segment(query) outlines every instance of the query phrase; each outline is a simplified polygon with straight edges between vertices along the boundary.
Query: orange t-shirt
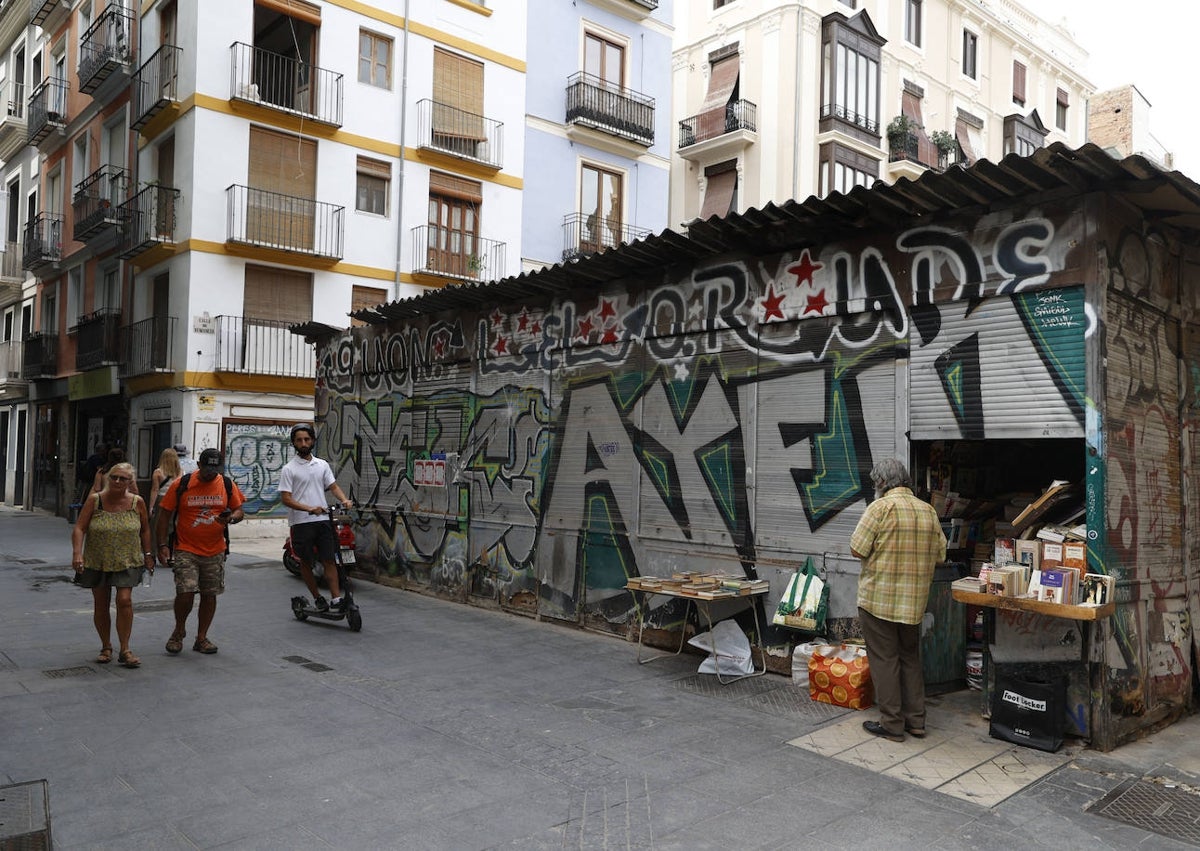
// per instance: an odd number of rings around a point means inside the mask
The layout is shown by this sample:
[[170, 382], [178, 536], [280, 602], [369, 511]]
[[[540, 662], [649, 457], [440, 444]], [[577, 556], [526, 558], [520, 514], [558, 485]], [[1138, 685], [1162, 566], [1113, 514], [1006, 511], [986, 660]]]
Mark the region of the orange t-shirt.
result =
[[[177, 478], [159, 502], [164, 510], [177, 511], [176, 522], [176, 548], [202, 556], [220, 555], [225, 552], [224, 528], [217, 518], [226, 505], [225, 485], [220, 474], [207, 483], [196, 473], [191, 473], [187, 489], [183, 495], [183, 504], [178, 506], [178, 489], [183, 477]], [[231, 481], [232, 489], [228, 507], [234, 509], [240, 507], [245, 501], [236, 483]]]

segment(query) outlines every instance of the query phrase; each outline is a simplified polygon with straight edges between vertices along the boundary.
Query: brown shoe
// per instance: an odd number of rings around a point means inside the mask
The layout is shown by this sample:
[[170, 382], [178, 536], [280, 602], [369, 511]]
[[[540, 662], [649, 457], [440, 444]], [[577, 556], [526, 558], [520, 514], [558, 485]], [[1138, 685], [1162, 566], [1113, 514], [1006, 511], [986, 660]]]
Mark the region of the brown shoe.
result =
[[166, 652], [173, 655], [180, 653], [182, 649], [182, 641], [186, 633], [174, 632], [169, 638], [165, 645]]
[[912, 728], [906, 727], [905, 729], [906, 733], [916, 738], [921, 739], [926, 737], [926, 730], [923, 728]]
[[193, 645], [193, 650], [205, 654], [214, 654], [218, 652], [218, 647], [206, 638], [198, 638]]

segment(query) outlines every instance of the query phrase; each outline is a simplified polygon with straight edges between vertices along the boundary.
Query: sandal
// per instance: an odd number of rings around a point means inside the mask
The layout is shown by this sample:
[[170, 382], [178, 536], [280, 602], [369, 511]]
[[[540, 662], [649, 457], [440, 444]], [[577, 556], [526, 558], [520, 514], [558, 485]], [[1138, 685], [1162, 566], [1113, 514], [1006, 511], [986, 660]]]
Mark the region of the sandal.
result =
[[118, 661], [120, 665], [126, 668], [138, 668], [140, 665], [140, 659], [133, 654], [132, 651], [124, 650], [119, 653], [118, 657]]
[[169, 638], [165, 646], [166, 651], [170, 654], [177, 654], [181, 652], [183, 644], [182, 641], [186, 634], [182, 632], [174, 632]]
[[218, 647], [206, 638], [198, 638], [195, 642], [193, 646], [194, 651], [206, 654], [214, 654], [218, 652]]
[[95, 660], [96, 663], [103, 664], [107, 664], [111, 662], [113, 650], [112, 646], [104, 645]]

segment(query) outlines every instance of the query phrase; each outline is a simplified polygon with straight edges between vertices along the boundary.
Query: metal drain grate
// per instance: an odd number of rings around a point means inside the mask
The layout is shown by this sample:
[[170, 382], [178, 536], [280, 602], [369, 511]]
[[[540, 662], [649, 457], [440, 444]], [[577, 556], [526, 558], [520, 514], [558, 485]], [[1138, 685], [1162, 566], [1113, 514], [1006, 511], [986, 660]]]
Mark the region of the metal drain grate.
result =
[[3, 786], [0, 786], [0, 848], [24, 851], [38, 851], [51, 848], [50, 821], [47, 781], [39, 780]]
[[734, 680], [721, 684], [715, 675], [696, 674], [673, 681], [673, 685], [680, 690], [699, 694], [709, 697], [717, 697], [736, 701], [761, 694], [772, 689], [776, 686], [763, 678], [753, 677]]
[[312, 661], [306, 657], [297, 655], [292, 655], [288, 656], [282, 657], [283, 661], [284, 661], [296, 664], [301, 664], [308, 663]]
[[88, 675], [94, 673], [92, 668], [85, 666], [77, 666], [60, 669], [53, 669], [43, 670], [42, 673], [49, 678], [63, 678], [82, 675]]
[[1145, 780], [1130, 780], [1120, 785], [1087, 810], [1091, 813], [1138, 827], [1189, 844], [1200, 845], [1200, 795], [1179, 788]]
[[747, 706], [768, 715], [810, 719], [820, 722], [833, 719], [850, 713], [855, 710], [811, 700], [808, 691], [792, 686], [783, 686], [749, 698], [744, 701]]
[[315, 672], [322, 672], [335, 670], [331, 667], [317, 662], [310, 662], [302, 665], [302, 667]]

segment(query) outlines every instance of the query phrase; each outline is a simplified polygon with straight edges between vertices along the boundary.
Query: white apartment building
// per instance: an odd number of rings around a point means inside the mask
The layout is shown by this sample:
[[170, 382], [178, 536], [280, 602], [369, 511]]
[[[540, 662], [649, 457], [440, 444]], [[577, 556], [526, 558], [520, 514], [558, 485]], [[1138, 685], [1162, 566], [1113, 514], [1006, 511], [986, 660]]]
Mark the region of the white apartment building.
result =
[[696, 0], [677, 5], [673, 98], [678, 134], [672, 168], [670, 214], [673, 227], [700, 218], [867, 185], [983, 159], [995, 161], [1009, 153], [1025, 153], [1054, 141], [1083, 144], [1086, 132], [1086, 101], [1093, 88], [1080, 72], [1086, 55], [1068, 34], [1014, 0], [985, 3], [971, 0]]

